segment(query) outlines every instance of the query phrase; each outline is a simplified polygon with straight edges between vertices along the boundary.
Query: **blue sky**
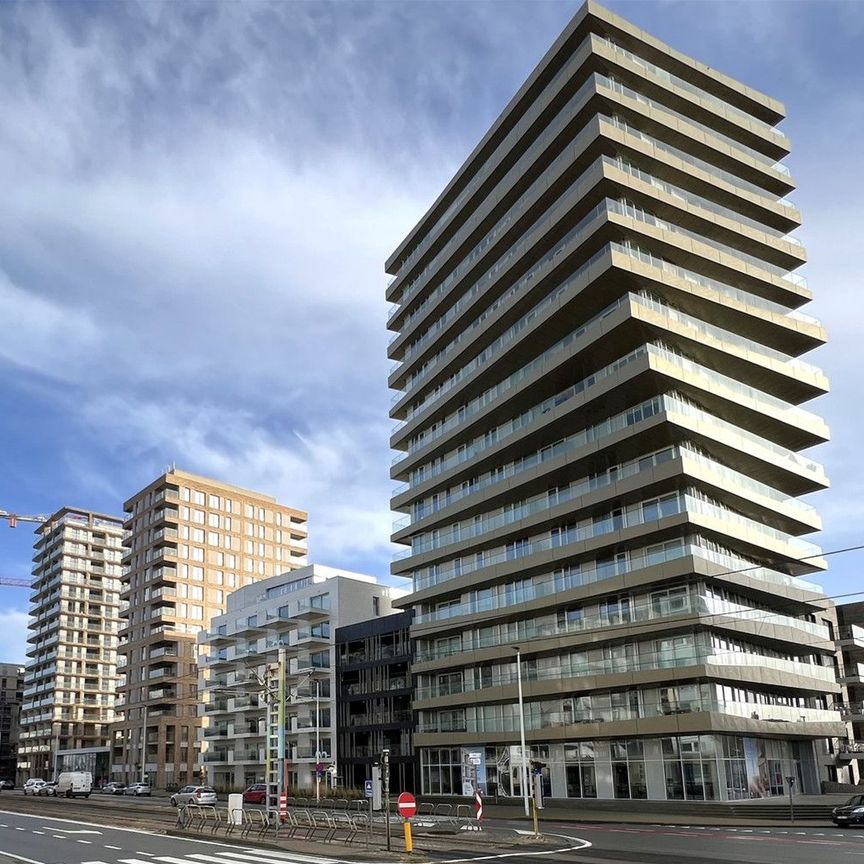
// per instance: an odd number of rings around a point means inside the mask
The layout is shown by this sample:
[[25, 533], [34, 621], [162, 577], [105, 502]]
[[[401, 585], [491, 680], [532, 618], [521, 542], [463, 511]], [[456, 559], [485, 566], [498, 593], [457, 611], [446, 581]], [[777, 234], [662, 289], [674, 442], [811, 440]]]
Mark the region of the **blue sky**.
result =
[[[389, 570], [389, 430], [383, 261], [438, 193], [579, 6], [563, 2], [285, 3], [0, 3], [0, 427], [0, 509], [48, 513], [65, 503], [118, 513], [124, 499], [170, 464], [276, 494], [283, 502], [310, 510], [310, 559], [384, 576]], [[834, 485], [814, 498], [826, 525], [819, 540], [826, 551], [864, 542], [864, 486], [859, 456], [863, 411], [857, 343], [864, 322], [855, 261], [864, 231], [860, 140], [864, 134], [864, 7], [858, 2], [646, 2], [610, 2], [608, 6], [677, 48], [784, 101], [794, 150], [787, 161], [800, 188], [793, 196], [806, 221], [799, 233], [811, 257], [805, 271], [816, 298], [806, 311], [823, 319], [833, 341], [810, 357], [830, 374], [833, 393], [811, 405], [832, 424], [833, 441], [813, 453], [825, 464]], [[0, 587], [0, 661], [24, 658], [27, 591]], [[0, 524], [0, 576], [21, 578], [30, 570], [32, 535], [26, 525], [11, 531]], [[831, 594], [857, 590], [861, 553], [836, 556], [823, 583]]]

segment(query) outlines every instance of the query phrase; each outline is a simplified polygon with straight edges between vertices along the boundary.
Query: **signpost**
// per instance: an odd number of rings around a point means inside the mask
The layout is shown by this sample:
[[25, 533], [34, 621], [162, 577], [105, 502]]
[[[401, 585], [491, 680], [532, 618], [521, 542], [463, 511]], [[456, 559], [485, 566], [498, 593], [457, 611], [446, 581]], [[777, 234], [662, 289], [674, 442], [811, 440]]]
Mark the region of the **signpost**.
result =
[[402, 792], [397, 799], [397, 805], [398, 811], [403, 820], [406, 853], [413, 853], [413, 842], [410, 819], [415, 816], [417, 811], [416, 802], [414, 795], [408, 792]]

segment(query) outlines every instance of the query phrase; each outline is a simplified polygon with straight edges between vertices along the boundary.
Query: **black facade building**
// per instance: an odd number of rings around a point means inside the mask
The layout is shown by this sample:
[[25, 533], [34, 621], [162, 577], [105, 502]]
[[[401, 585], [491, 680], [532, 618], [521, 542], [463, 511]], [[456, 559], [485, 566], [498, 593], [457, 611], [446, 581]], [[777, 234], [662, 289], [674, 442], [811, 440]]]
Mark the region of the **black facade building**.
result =
[[337, 730], [339, 771], [345, 786], [361, 789], [365, 780], [371, 778], [371, 766], [379, 761], [385, 748], [390, 750], [390, 788], [392, 792], [415, 791], [415, 758], [412, 739], [413, 733], [410, 630], [411, 612], [403, 612], [339, 628], [335, 631], [338, 693]]
[[19, 725], [24, 675], [24, 668], [17, 664], [0, 663], [0, 779], [16, 781], [17, 753], [20, 730]]

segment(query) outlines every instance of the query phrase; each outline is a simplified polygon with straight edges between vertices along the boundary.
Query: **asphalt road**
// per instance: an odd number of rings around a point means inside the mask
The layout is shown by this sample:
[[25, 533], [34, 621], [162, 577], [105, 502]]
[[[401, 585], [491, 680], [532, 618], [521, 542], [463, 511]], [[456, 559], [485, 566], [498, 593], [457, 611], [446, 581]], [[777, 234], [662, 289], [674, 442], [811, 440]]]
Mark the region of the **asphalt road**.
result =
[[[453, 837], [446, 852], [414, 855], [417, 864], [469, 864], [473, 859], [489, 864], [497, 859], [502, 864], [709, 864], [716, 861], [736, 864], [864, 864], [864, 829], [808, 828], [697, 827], [693, 826], [566, 824], [549, 821], [543, 827], [548, 845], [482, 849]], [[170, 837], [145, 829], [91, 824], [106, 821], [107, 803], [88, 802], [92, 816], [88, 819], [82, 806], [59, 818], [35, 803], [28, 813], [6, 811], [0, 798], [0, 864], [208, 864], [338, 864], [349, 861], [386, 864], [386, 854], [360, 850], [348, 855], [321, 844], [320, 848], [307, 847], [313, 854], [274, 851], [226, 844], [201, 838]], [[130, 824], [121, 809], [116, 815], [117, 823]], [[525, 822], [512, 822], [511, 828], [525, 831]], [[142, 812], [157, 810], [142, 801]]]
[[[550, 823], [544, 827], [548, 833], [573, 836], [589, 841], [593, 846], [579, 853], [563, 853], [554, 856], [556, 863], [577, 864], [709, 864], [713, 862], [728, 862], [734, 864], [864, 864], [864, 830], [827, 828], [731, 828], [670, 826], [582, 825]], [[523, 864], [523, 858], [508, 858], [509, 864]], [[538, 859], [525, 857], [524, 864], [539, 864]]]

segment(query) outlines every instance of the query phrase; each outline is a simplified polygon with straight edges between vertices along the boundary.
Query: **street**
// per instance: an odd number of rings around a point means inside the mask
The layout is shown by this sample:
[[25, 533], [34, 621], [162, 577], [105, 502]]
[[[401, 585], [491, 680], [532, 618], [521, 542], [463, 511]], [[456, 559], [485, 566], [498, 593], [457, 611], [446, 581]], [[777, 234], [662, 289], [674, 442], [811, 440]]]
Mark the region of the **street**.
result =
[[[510, 864], [537, 864], [546, 860], [567, 864], [705, 864], [712, 861], [734, 864], [835, 864], [860, 860], [864, 855], [864, 829], [724, 827], [546, 823], [543, 827], [546, 845], [532, 845], [525, 837], [525, 822], [496, 821], [495, 826], [521, 832], [525, 846], [482, 849], [473, 838], [452, 837], [446, 852], [420, 852], [413, 857], [420, 864], [468, 864], [472, 861], [506, 861]], [[149, 830], [102, 825], [88, 820], [0, 810], [0, 864], [207, 864], [341, 864], [354, 861], [369, 864], [398, 860], [403, 857], [359, 848], [346, 852], [344, 847], [308, 844], [302, 853], [257, 848], [252, 845], [233, 845], [200, 837], [172, 837]], [[92, 819], [105, 820], [108, 815], [104, 807], [93, 807]], [[125, 818], [117, 813], [116, 822]]]

